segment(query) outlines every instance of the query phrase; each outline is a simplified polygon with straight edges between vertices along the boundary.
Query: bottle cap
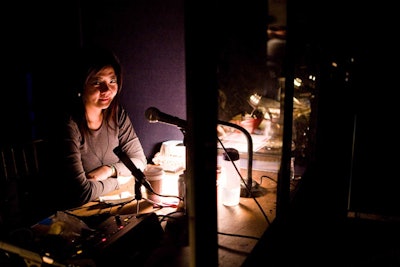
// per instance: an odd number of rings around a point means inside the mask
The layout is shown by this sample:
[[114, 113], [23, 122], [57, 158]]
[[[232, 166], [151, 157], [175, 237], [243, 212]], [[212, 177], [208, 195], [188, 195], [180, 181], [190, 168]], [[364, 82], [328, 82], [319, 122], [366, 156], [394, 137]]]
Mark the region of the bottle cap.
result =
[[225, 160], [230, 161], [228, 160], [234, 161], [239, 160], [239, 153], [237, 149], [233, 148], [228, 148], [227, 147], [226, 152], [223, 153], [223, 156], [224, 160]]

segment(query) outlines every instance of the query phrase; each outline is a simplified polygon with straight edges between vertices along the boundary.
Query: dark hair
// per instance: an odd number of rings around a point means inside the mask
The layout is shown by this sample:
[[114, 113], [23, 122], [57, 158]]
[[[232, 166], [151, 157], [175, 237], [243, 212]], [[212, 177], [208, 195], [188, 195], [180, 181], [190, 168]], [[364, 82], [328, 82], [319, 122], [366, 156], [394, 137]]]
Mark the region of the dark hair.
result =
[[81, 49], [79, 59], [78, 65], [79, 69], [78, 78], [77, 82], [79, 93], [81, 93], [89, 75], [95, 73], [96, 73], [106, 66], [110, 66], [113, 67], [117, 77], [118, 83], [118, 91], [120, 91], [122, 84], [122, 79], [121, 66], [119, 60], [113, 52], [109, 49], [102, 47], [86, 47]]
[[122, 69], [119, 60], [112, 50], [104, 47], [95, 47], [84, 47], [79, 51], [75, 66], [71, 66], [75, 69], [72, 88], [73, 86], [73, 102], [72, 109], [70, 113], [79, 124], [80, 130], [86, 132], [88, 129], [83, 103], [81, 97], [83, 90], [88, 78], [91, 74], [96, 73], [105, 67], [110, 66], [113, 68], [117, 77], [118, 87], [117, 94], [111, 103], [109, 109], [103, 110], [104, 120], [108, 123], [110, 127], [114, 127], [111, 121], [115, 121], [119, 106], [119, 97], [122, 87]]

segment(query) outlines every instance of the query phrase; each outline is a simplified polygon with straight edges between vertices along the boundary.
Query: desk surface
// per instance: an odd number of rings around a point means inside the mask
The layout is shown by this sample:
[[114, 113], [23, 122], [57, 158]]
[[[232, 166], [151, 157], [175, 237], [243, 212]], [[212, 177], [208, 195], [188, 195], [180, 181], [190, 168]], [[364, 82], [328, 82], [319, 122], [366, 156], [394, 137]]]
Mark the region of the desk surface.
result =
[[[260, 185], [261, 196], [254, 198], [241, 198], [239, 205], [231, 207], [225, 206], [218, 201], [220, 189], [218, 191], [217, 208], [218, 216], [218, 242], [219, 248], [218, 253], [220, 266], [241, 266], [246, 258], [251, 252], [258, 241], [275, 217], [276, 207], [277, 173], [271, 173], [260, 171], [253, 171], [253, 180]], [[130, 214], [142, 213], [154, 212], [159, 215], [164, 215], [176, 211], [176, 207], [155, 207], [150, 203], [143, 199], [138, 201], [134, 200], [126, 204], [122, 205], [107, 206], [97, 202], [91, 202], [72, 211], [73, 214], [80, 216], [88, 216], [96, 214], [107, 213], [114, 215]], [[177, 182], [180, 174], [166, 174], [163, 180], [162, 195], [177, 195]], [[182, 247], [182, 257], [189, 257], [187, 247]], [[127, 185], [119, 190], [120, 191], [128, 190], [133, 187], [132, 184]], [[189, 261], [182, 258], [181, 262], [187, 263]], [[248, 170], [242, 170], [244, 176]], [[119, 193], [117, 191], [112, 193], [113, 194]], [[139, 203], [139, 210], [137, 205]]]

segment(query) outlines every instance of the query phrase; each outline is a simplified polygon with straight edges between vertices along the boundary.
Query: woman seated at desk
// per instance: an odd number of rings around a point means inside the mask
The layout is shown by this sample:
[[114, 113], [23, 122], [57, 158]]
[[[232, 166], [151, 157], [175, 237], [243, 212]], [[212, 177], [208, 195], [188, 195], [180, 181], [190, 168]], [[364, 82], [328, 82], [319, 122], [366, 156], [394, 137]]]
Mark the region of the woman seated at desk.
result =
[[[51, 130], [58, 130], [50, 135], [52, 152], [52, 160], [55, 167], [50, 174], [55, 201], [55, 210], [59, 210], [78, 206], [96, 200], [101, 196], [116, 190], [129, 179], [132, 179], [132, 174], [113, 151], [118, 145], [129, 157], [138, 169], [143, 171], [147, 161], [140, 141], [134, 129], [128, 114], [118, 101], [122, 86], [122, 70], [118, 60], [110, 50], [97, 48], [83, 49], [76, 66], [71, 67], [79, 71], [72, 88], [79, 88], [73, 95], [73, 103], [68, 103], [68, 111], [59, 125]], [[67, 77], [71, 73], [64, 73]]]

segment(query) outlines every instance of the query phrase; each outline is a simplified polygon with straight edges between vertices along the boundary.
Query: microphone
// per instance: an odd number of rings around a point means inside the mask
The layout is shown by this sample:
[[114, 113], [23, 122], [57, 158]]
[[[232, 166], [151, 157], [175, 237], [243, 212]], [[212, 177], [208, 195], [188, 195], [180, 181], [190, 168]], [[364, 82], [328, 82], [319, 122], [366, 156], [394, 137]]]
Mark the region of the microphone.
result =
[[188, 123], [184, 120], [179, 118], [162, 112], [156, 108], [154, 107], [149, 107], [145, 112], [145, 116], [148, 120], [151, 123], [160, 122], [177, 126], [177, 127], [185, 129]]
[[150, 183], [146, 180], [145, 176], [141, 170], [137, 168], [130, 158], [127, 155], [121, 148], [122, 147], [118, 146], [117, 147], [113, 149], [113, 151], [124, 164], [131, 172], [135, 178], [136, 182], [140, 183], [141, 184], [152, 193], [155, 193]]

